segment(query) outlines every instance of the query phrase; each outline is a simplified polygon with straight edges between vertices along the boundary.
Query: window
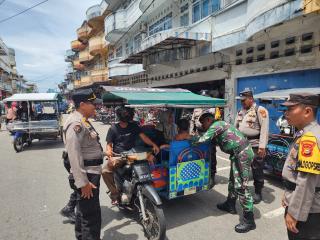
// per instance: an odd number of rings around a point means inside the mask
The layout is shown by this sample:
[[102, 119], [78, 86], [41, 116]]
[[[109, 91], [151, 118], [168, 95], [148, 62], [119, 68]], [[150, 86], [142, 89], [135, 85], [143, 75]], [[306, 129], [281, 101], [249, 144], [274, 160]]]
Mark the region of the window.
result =
[[111, 51], [108, 56], [108, 59], [111, 60], [114, 58], [114, 55], [112, 51]]
[[189, 13], [187, 13], [183, 15], [180, 17], [180, 26], [188, 26], [189, 24]]
[[248, 54], [252, 54], [254, 50], [254, 48], [252, 47], [250, 47], [246, 49], [246, 53]]
[[271, 44], [271, 48], [275, 48], [279, 47], [280, 43], [280, 41], [278, 40], [274, 41], [272, 41]]
[[312, 31], [311, 33], [306, 33], [302, 35], [302, 41], [307, 41], [312, 40], [313, 36], [313, 35]]
[[183, 13], [188, 10], [189, 6], [187, 2], [185, 5], [180, 8], [181, 13]]
[[214, 12], [218, 11], [220, 8], [220, 0], [193, 0], [192, 12], [193, 14], [192, 18], [192, 22], [194, 23], [208, 16]]
[[129, 53], [129, 43], [127, 41], [126, 46], [125, 50], [126, 49], [125, 51], [127, 56]]
[[155, 23], [149, 26], [149, 36], [150, 36], [158, 32], [170, 29], [172, 28], [172, 13], [171, 13], [166, 16], [162, 18]]
[[142, 36], [143, 35], [139, 34], [135, 36], [134, 39], [134, 48], [135, 50], [140, 49], [142, 41]]
[[236, 50], [236, 56], [241, 56], [243, 52], [242, 49], [238, 49], [240, 50]]
[[193, 14], [192, 21], [193, 23], [199, 21], [200, 19], [201, 14], [200, 1], [196, 2], [193, 6]]
[[209, 15], [209, 0], [203, 0], [202, 3], [201, 10], [202, 8], [201, 14], [201, 18], [204, 18]]
[[305, 45], [301, 47], [300, 52], [304, 54], [304, 53], [308, 53], [312, 52], [313, 46], [311, 45]]
[[289, 45], [295, 43], [295, 39], [296, 41], [295, 37], [290, 37], [286, 38], [286, 45]]
[[122, 57], [122, 46], [120, 46], [120, 47], [116, 49], [116, 57], [119, 58], [117, 57]]

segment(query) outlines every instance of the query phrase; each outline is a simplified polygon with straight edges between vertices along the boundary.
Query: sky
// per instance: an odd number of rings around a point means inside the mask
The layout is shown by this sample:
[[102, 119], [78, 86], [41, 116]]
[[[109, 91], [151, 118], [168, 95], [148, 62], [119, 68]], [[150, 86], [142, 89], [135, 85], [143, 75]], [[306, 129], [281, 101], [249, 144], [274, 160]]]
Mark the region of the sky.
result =
[[[49, 1], [19, 16], [0, 24], [0, 36], [8, 47], [14, 48], [16, 53], [17, 71], [22, 75], [30, 82], [36, 83], [40, 92], [44, 92], [51, 88], [57, 88], [57, 84], [63, 81], [67, 65], [64, 61], [65, 50], [70, 49], [70, 42], [76, 38], [76, 29], [79, 28], [86, 17], [86, 11], [91, 5], [99, 4], [102, 0], [49, 0]], [[6, 0], [0, 7], [0, 21], [42, 1], [43, 0]]]

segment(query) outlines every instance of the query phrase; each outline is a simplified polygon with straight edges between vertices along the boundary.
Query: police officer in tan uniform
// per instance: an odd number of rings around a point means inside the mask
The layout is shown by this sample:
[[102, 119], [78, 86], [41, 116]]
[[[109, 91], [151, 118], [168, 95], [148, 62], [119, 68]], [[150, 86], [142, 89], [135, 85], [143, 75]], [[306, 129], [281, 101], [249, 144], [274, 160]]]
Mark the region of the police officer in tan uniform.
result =
[[255, 103], [253, 98], [253, 94], [251, 90], [246, 90], [240, 93], [241, 104], [243, 108], [239, 111], [236, 118], [235, 125], [247, 138], [252, 146], [255, 156], [251, 166], [253, 175], [255, 191], [254, 199], [254, 203], [257, 204], [261, 202], [262, 198], [262, 190], [264, 183], [263, 166], [264, 168], [264, 159], [266, 155], [266, 147], [268, 142], [269, 124], [269, 115], [267, 110], [263, 107], [259, 106]]
[[308, 93], [301, 93], [299, 94], [290, 94], [290, 98], [283, 105], [288, 108], [285, 114], [288, 123], [298, 129], [295, 135], [294, 141], [291, 147], [283, 169], [282, 174], [284, 180], [285, 190], [284, 196], [281, 204], [286, 208], [285, 221], [287, 227], [289, 240], [302, 240], [320, 239], [320, 148], [320, 127], [316, 120], [317, 109], [320, 103], [319, 96]]
[[68, 118], [64, 124], [65, 140], [65, 146], [71, 166], [71, 176], [69, 177], [71, 186], [76, 190], [77, 194], [76, 219], [75, 228], [75, 235], [78, 240], [100, 240], [101, 218], [101, 212], [99, 198], [99, 190], [101, 171], [101, 165], [103, 161], [104, 154], [100, 143], [98, 134], [89, 121], [88, 118], [94, 116], [95, 112], [95, 104], [101, 103], [102, 101], [96, 97], [91, 89], [87, 89], [85, 90], [78, 90], [72, 96], [76, 109]]

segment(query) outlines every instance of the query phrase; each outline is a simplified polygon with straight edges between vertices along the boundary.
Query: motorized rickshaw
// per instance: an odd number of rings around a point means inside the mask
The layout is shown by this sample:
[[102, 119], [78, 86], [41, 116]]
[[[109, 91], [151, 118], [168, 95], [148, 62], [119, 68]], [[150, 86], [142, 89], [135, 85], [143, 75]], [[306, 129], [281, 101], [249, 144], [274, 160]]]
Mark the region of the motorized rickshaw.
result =
[[[58, 109], [58, 93], [26, 93], [24, 94], [16, 94], [3, 100], [5, 102], [18, 102], [26, 107], [25, 108], [23, 116], [18, 116], [13, 122], [9, 123], [8, 129], [14, 136], [13, 146], [16, 152], [21, 152], [27, 144], [29, 147], [34, 139], [43, 140], [51, 140], [62, 139], [61, 116]], [[19, 113], [19, 109], [17, 112]]]
[[[149, 239], [164, 239], [165, 233], [165, 222], [163, 212], [161, 207], [162, 203], [160, 197], [168, 199], [172, 199], [192, 194], [209, 189], [211, 165], [210, 156], [210, 148], [209, 144], [202, 144], [194, 147], [189, 141], [172, 141], [169, 148], [161, 150], [159, 158], [155, 165], [150, 164], [145, 158], [138, 157], [143, 153], [132, 154], [121, 158], [139, 159], [139, 164], [134, 165], [126, 164], [126, 170], [121, 170], [116, 174], [125, 179], [126, 186], [121, 185], [123, 190], [129, 193], [134, 205], [138, 207], [142, 220], [142, 224]], [[181, 89], [134, 88], [130, 87], [113, 87], [105, 86], [102, 96], [105, 105], [110, 106], [123, 105], [132, 108], [139, 109], [162, 108], [175, 110], [176, 115], [181, 115], [181, 109], [206, 108], [211, 108], [225, 105], [225, 101], [222, 99], [211, 98], [195, 94], [187, 90]], [[149, 127], [145, 134], [152, 138], [152, 132]], [[128, 191], [128, 186], [132, 187]], [[157, 226], [156, 230], [152, 229]]]
[[[306, 92], [320, 94], [320, 88], [290, 88], [292, 89], [279, 90], [260, 93], [253, 95], [255, 99], [260, 101], [269, 111], [270, 121], [270, 132], [269, 139], [267, 147], [267, 154], [265, 160], [265, 166], [264, 171], [269, 174], [279, 177], [283, 176], [282, 175], [282, 170], [289, 151], [290, 146], [293, 141], [295, 132], [296, 131], [294, 127], [289, 125], [286, 121], [284, 115], [285, 108], [281, 107], [281, 103], [288, 99], [290, 94]], [[320, 112], [317, 116], [317, 121], [320, 122]]]

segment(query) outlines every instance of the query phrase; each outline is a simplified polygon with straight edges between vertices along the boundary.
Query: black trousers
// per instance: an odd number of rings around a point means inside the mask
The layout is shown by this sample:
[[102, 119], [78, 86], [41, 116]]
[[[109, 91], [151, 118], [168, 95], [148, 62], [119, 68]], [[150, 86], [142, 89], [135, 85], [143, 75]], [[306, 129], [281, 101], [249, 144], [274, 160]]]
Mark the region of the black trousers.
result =
[[260, 158], [258, 155], [258, 147], [253, 147], [254, 154], [254, 158], [252, 163], [251, 165], [255, 189], [256, 193], [261, 193], [261, 191], [264, 185], [264, 175], [263, 171], [264, 165], [264, 158]]
[[69, 181], [70, 187], [73, 191], [70, 195], [69, 201], [67, 205], [70, 208], [74, 210], [76, 206], [77, 195], [77, 191], [74, 188], [74, 181], [72, 175], [70, 174], [70, 170], [71, 168], [70, 163], [68, 159], [63, 158], [63, 163], [66, 170], [69, 174]]
[[213, 145], [211, 151], [211, 175], [215, 175], [217, 171], [217, 161], [216, 154], [217, 150], [216, 149], [216, 145]]
[[88, 174], [87, 175], [90, 182], [94, 184], [97, 188], [92, 190], [94, 196], [89, 199], [85, 199], [81, 197], [81, 190], [77, 188], [77, 200], [76, 213], [75, 234], [77, 240], [100, 240], [101, 222], [101, 211], [99, 197], [100, 175], [94, 174]]
[[319, 225], [320, 221], [320, 213], [310, 213], [306, 222], [298, 222], [297, 225], [297, 229], [300, 231], [296, 234], [288, 230], [288, 239], [291, 240], [320, 240], [320, 229]]

